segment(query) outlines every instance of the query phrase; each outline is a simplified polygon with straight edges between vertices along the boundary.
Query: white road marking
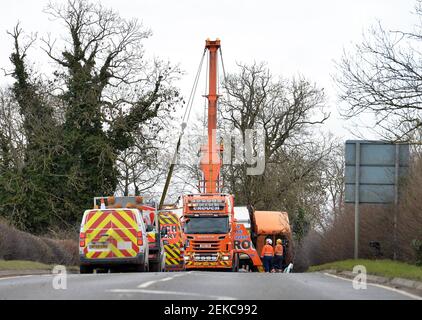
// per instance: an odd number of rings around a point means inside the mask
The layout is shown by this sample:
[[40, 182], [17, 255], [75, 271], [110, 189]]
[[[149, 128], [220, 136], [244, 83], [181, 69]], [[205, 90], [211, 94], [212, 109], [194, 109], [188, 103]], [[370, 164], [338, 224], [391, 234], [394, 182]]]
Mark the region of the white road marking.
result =
[[155, 283], [160, 282], [158, 281], [149, 281], [147, 282], [146, 282], [138, 286], [138, 288], [146, 288], [150, 286]]
[[160, 282], [164, 282], [174, 279], [171, 277], [167, 277], [169, 278], [165, 278], [161, 280], [160, 281]]
[[237, 300], [236, 298], [223, 296], [219, 296], [207, 295], [196, 293], [183, 292], [173, 291], [148, 290], [143, 289], [113, 289], [111, 290], [107, 290], [107, 292], [116, 293], [141, 293], [150, 294], [167, 295], [188, 296], [197, 297], [201, 297], [210, 299], [225, 300]]
[[171, 277], [168, 277], [158, 280], [149, 281], [139, 285], [138, 287], [139, 289], [143, 289], [147, 288], [156, 283], [162, 282], [166, 282], [182, 276], [186, 275], [187, 273], [183, 274], [178, 274]]
[[154, 290], [147, 290], [145, 289], [153, 285], [161, 282], [165, 282], [173, 280], [179, 277], [185, 276], [190, 274], [193, 272], [187, 272], [183, 273], [180, 273], [173, 276], [164, 278], [159, 280], [150, 281], [140, 284], [137, 289], [116, 289], [108, 290], [105, 292], [118, 293], [135, 293], [133, 294], [139, 293], [165, 295], [189, 296], [194, 297], [201, 297], [210, 299], [223, 300], [236, 300], [236, 298], [223, 296], [203, 295], [205, 294], [174, 291]]
[[[416, 300], [422, 300], [422, 297], [394, 288], [378, 284], [368, 282], [367, 285], [369, 285], [385, 289], [393, 292], [398, 293]], [[339, 279], [351, 282], [353, 282], [353, 280], [346, 278], [341, 277], [327, 273], [324, 273], [324, 275]]]
[[20, 279], [26, 278], [30, 277], [33, 277], [33, 275], [26, 275], [24, 276], [20, 276], [6, 277], [0, 278], [0, 281], [3, 280]]

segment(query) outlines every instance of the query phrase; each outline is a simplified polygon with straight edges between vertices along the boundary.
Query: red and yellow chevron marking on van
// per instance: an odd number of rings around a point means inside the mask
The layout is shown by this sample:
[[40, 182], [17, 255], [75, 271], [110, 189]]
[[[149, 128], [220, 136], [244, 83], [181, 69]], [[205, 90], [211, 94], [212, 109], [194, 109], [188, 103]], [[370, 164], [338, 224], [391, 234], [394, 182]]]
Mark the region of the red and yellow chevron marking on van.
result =
[[138, 228], [136, 211], [132, 210], [120, 210], [114, 209], [112, 210], [92, 210], [87, 214], [83, 229], [86, 236], [86, 241], [84, 251], [86, 258], [91, 259], [125, 258], [136, 257], [139, 252], [139, 247], [137, 243], [137, 236]]
[[147, 235], [148, 243], [155, 243], [156, 241], [156, 232], [154, 231], [150, 232], [148, 232]]

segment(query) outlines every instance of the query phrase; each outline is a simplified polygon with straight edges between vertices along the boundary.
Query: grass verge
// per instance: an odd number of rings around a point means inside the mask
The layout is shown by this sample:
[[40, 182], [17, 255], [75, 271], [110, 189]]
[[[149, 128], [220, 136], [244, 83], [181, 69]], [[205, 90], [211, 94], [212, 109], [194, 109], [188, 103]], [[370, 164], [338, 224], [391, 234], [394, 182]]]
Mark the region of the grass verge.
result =
[[366, 267], [368, 275], [369, 274], [391, 278], [395, 278], [395, 277], [415, 280], [422, 281], [422, 267], [401, 262], [394, 261], [390, 260], [369, 260], [360, 259], [356, 260], [347, 260], [328, 263], [322, 265], [312, 266], [308, 269], [308, 272], [313, 272], [333, 269], [339, 271], [352, 271], [355, 265], [362, 265]]
[[[8, 261], [0, 260], [0, 271], [4, 271], [5, 270], [9, 271], [36, 270], [52, 270], [54, 267], [54, 265], [50, 265], [37, 262], [27, 261]], [[79, 269], [78, 267], [74, 266], [69, 266], [71, 267], [67, 267], [68, 271], [78, 271]]]

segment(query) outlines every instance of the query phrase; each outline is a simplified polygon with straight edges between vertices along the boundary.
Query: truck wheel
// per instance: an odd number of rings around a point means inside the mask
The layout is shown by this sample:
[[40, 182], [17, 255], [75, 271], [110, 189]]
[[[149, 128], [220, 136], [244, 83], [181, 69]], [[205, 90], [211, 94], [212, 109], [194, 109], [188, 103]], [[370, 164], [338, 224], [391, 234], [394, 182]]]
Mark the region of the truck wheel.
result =
[[92, 274], [94, 270], [94, 268], [89, 266], [80, 266], [80, 274]]

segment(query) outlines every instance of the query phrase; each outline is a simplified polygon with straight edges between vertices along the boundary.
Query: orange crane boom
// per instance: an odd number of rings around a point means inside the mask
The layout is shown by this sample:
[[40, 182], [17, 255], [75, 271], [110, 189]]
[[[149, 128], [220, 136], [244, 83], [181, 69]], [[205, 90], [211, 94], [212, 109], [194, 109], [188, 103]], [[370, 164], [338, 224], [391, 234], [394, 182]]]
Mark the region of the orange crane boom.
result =
[[212, 41], [208, 39], [206, 42], [206, 48], [209, 52], [209, 93], [207, 97], [208, 101], [208, 143], [201, 148], [202, 155], [201, 164], [201, 169], [203, 173], [204, 183], [201, 187], [202, 192], [205, 193], [211, 194], [220, 192], [221, 187], [220, 182], [220, 172], [222, 163], [220, 154], [223, 150], [222, 146], [217, 143], [217, 137], [216, 133], [217, 127], [217, 105], [219, 97], [217, 91], [217, 73], [218, 65], [217, 61], [218, 57], [218, 51], [221, 47], [221, 43], [219, 39]]

